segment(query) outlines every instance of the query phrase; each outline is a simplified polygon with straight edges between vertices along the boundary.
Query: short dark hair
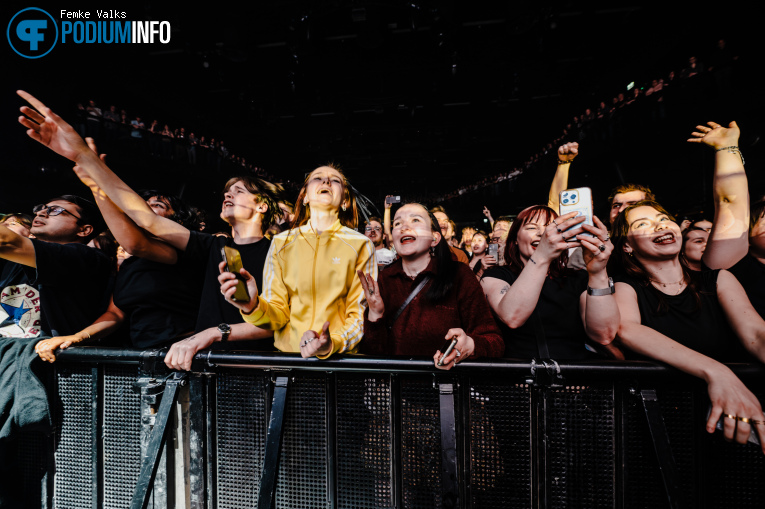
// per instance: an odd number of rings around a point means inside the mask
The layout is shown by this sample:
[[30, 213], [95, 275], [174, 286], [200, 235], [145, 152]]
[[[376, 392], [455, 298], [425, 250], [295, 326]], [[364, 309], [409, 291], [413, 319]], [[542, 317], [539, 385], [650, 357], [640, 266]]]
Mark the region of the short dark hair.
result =
[[54, 201], [65, 201], [74, 204], [78, 209], [80, 217], [76, 223], [82, 226], [89, 225], [92, 227], [92, 231], [87, 237], [83, 239], [83, 243], [87, 243], [106, 229], [106, 224], [97, 205], [93, 202], [79, 196], [67, 194], [50, 199], [47, 203]]
[[192, 231], [200, 231], [201, 225], [203, 218], [199, 210], [189, 205], [184, 201], [176, 196], [163, 193], [157, 190], [151, 189], [137, 192], [146, 202], [153, 197], [167, 202], [175, 213], [169, 218]]

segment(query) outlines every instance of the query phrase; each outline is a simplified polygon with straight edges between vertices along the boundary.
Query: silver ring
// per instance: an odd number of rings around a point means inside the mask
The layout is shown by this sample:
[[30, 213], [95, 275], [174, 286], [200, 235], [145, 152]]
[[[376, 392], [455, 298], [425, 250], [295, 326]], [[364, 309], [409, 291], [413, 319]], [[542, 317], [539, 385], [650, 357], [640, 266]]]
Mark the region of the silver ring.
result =
[[552, 223], [556, 225], [557, 228], [558, 224], [555, 220], [554, 218], [552, 221]]
[[604, 243], [609, 241], [610, 240], [610, 236], [607, 236], [603, 241]]
[[456, 356], [458, 359], [461, 355], [461, 351], [459, 349], [455, 348]]
[[556, 228], [558, 234], [561, 234], [562, 232], [563, 231], [559, 228]]
[[598, 246], [599, 250], [602, 252], [604, 252], [606, 248], [604, 244], [602, 244]]
[[376, 292], [372, 289], [369, 290], [370, 295], [374, 295], [375, 293]]

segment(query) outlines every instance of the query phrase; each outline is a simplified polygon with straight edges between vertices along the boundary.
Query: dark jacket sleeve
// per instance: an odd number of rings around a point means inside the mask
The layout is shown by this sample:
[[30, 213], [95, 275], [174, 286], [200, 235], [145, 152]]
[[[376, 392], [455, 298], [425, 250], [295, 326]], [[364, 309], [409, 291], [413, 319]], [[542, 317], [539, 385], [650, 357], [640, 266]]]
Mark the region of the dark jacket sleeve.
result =
[[469, 267], [461, 265], [457, 275], [458, 300], [460, 317], [465, 333], [473, 339], [475, 346], [474, 357], [502, 357], [505, 349], [503, 339], [482, 289]]

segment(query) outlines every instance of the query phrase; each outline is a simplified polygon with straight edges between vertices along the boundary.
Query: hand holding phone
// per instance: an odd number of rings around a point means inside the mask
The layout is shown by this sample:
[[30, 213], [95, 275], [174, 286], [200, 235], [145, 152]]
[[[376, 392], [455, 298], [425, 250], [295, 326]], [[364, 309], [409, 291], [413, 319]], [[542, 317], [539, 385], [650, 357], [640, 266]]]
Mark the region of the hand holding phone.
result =
[[233, 301], [238, 302], [247, 302], [251, 299], [243, 277], [240, 272], [243, 267], [240, 254], [237, 249], [226, 246], [224, 246], [221, 251], [223, 260], [226, 264], [227, 271], [233, 273], [237, 279], [236, 290], [232, 298]]

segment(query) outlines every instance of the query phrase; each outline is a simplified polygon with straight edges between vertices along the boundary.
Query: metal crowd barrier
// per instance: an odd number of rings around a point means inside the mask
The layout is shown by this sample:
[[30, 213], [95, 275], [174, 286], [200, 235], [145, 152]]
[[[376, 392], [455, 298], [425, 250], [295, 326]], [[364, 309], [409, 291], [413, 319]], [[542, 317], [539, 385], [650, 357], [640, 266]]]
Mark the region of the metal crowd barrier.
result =
[[[237, 508], [561, 508], [762, 507], [765, 503], [765, 457], [756, 444], [734, 445], [704, 431], [708, 401], [704, 384], [668, 368], [646, 362], [516, 362], [505, 359], [465, 362], [448, 372], [434, 370], [431, 360], [387, 359], [347, 356], [325, 361], [281, 354], [245, 352], [206, 352], [196, 355], [193, 373], [179, 374], [165, 370], [162, 352], [83, 347], [60, 352], [50, 381], [55, 427], [52, 437], [24, 433], [19, 442], [19, 472], [28, 507], [93, 509], [139, 507], [211, 509]], [[731, 366], [762, 399], [765, 371], [760, 364]]]

